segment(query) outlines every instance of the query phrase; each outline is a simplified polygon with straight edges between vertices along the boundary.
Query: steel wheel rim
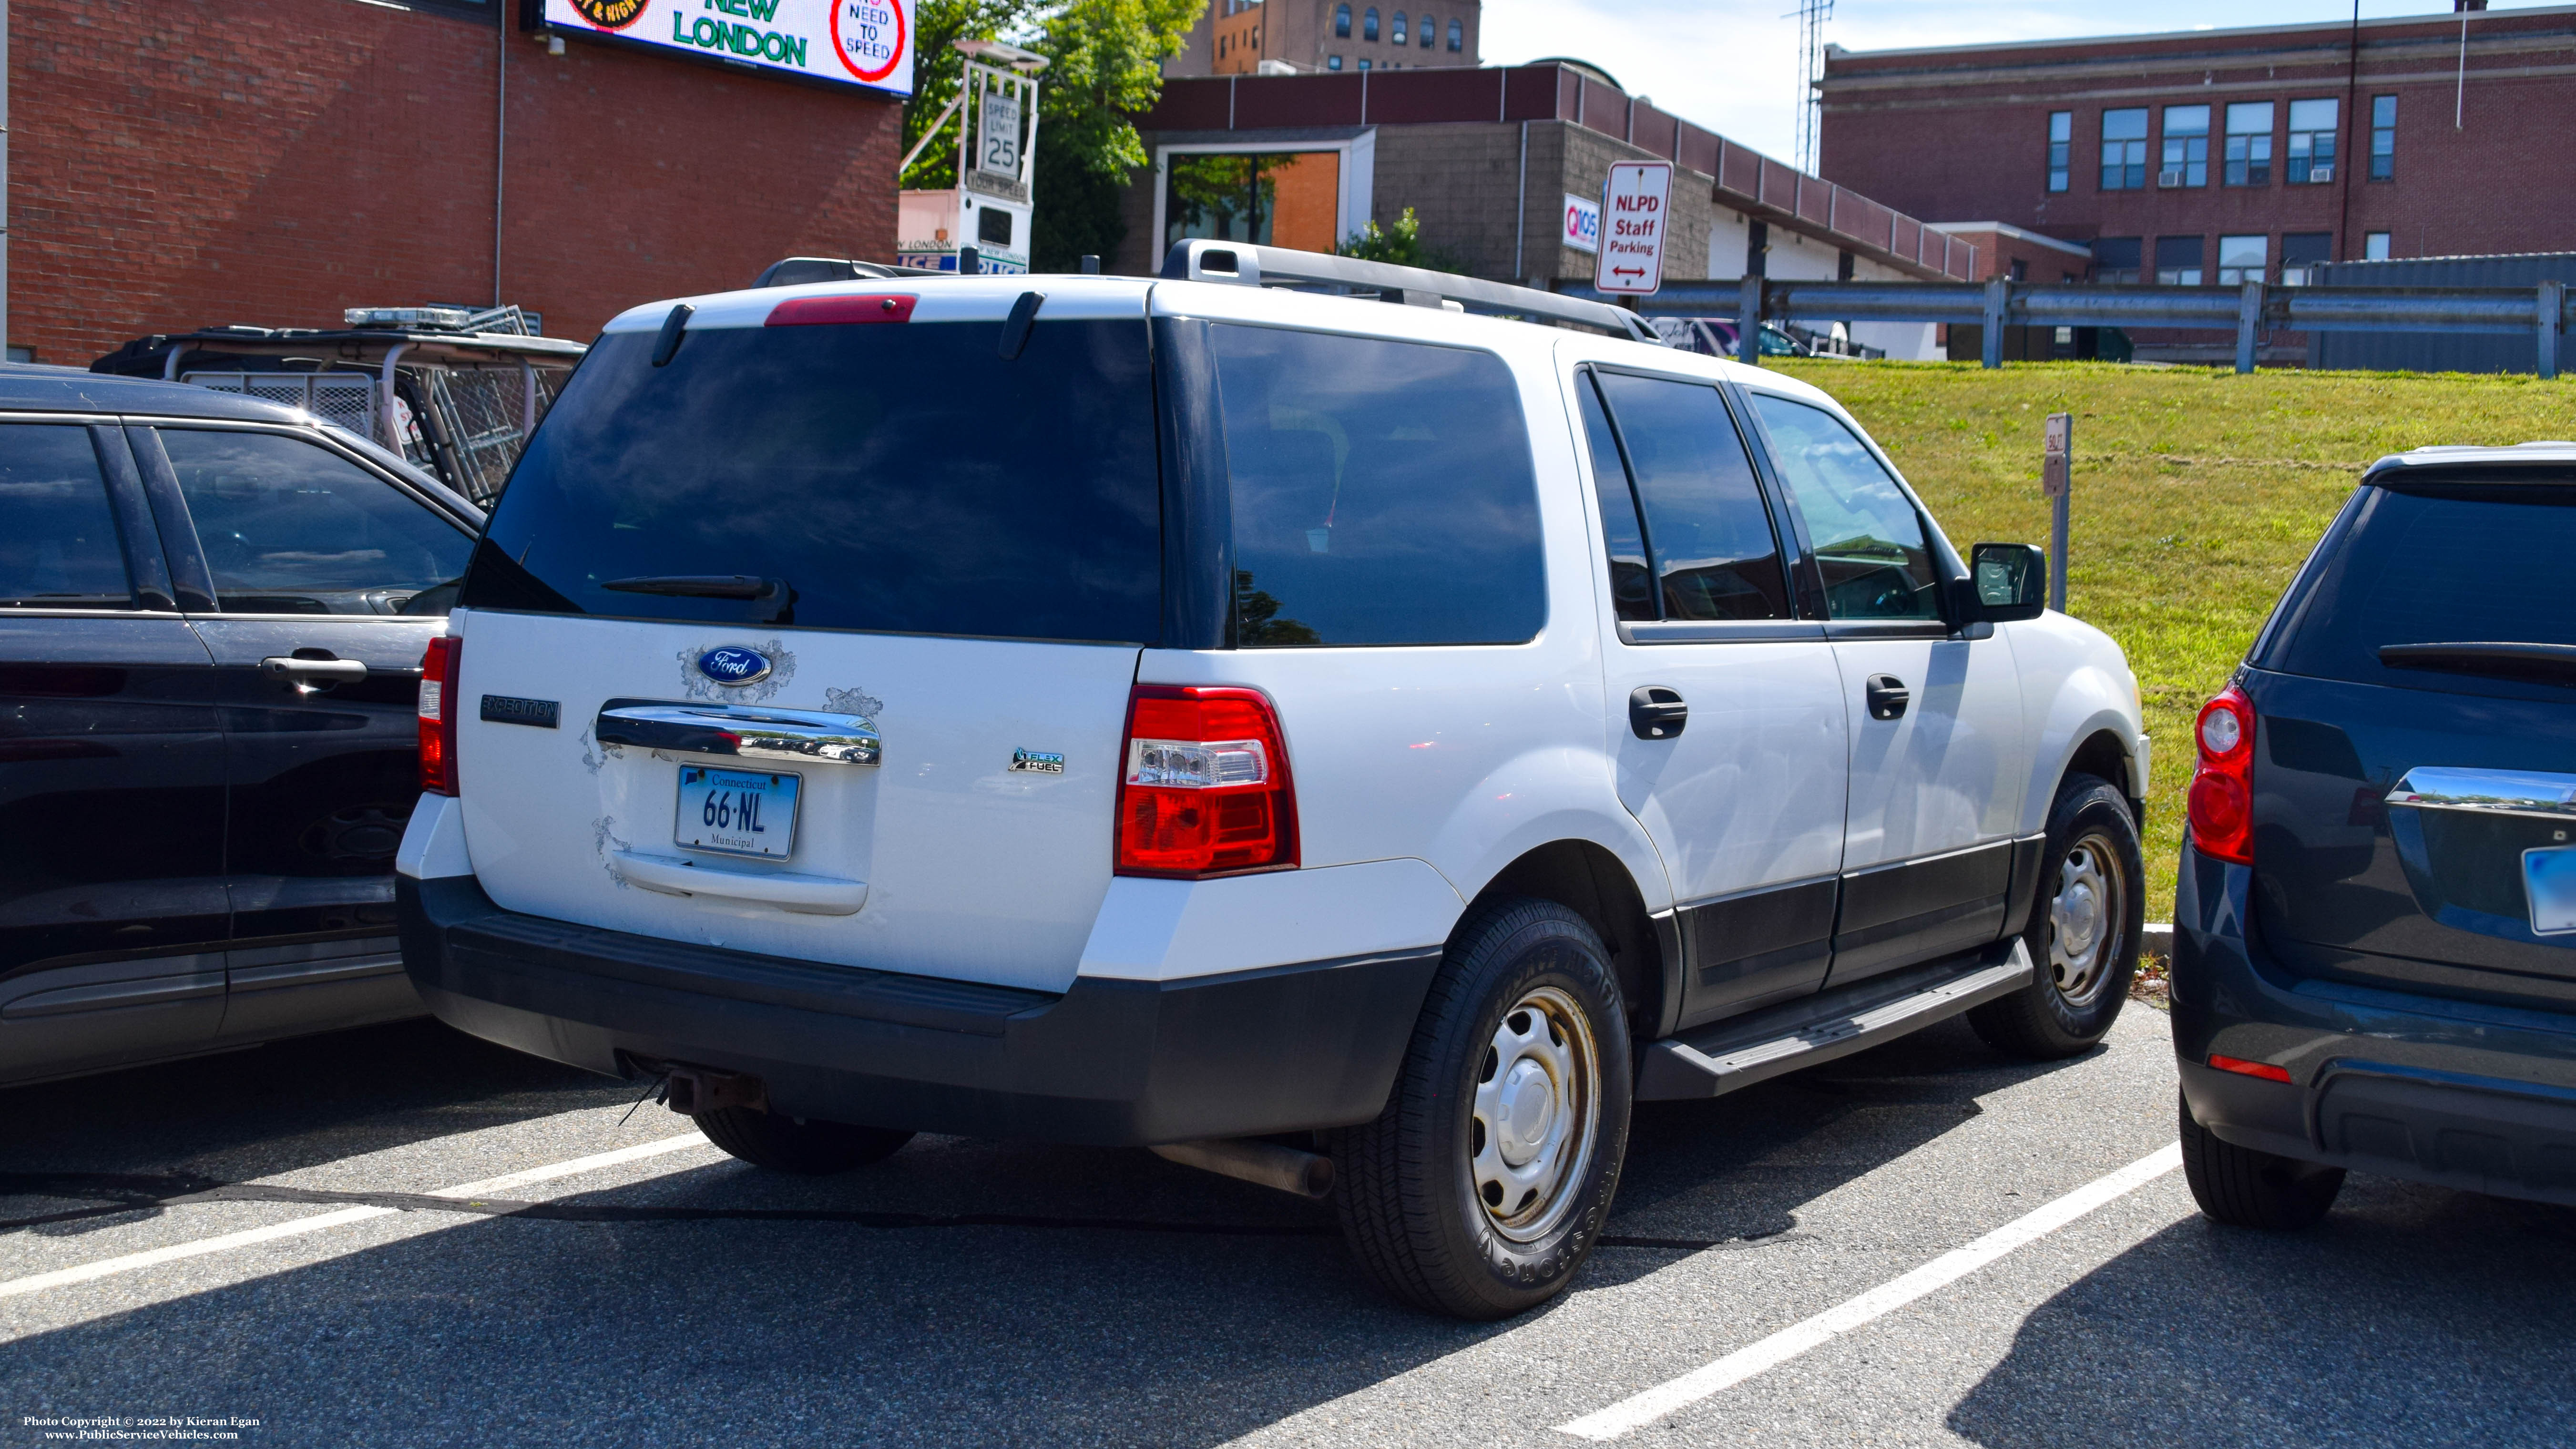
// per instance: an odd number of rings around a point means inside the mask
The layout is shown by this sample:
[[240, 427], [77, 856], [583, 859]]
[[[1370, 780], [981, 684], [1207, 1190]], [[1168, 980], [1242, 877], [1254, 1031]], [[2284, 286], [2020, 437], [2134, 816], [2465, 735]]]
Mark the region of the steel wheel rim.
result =
[[1553, 986], [1530, 989], [1502, 1014], [1481, 1061], [1471, 1095], [1468, 1150], [1470, 1189], [1491, 1228], [1514, 1242], [1532, 1242], [1551, 1233], [1571, 1209], [1596, 1146], [1600, 1075], [1598, 1047], [1584, 1012], [1567, 992]]
[[2049, 905], [2049, 967], [2055, 988], [2071, 1006], [2087, 1006], [2100, 994], [2111, 973], [2112, 956], [2124, 924], [2125, 884], [2111, 840], [2094, 832], [2073, 843], [2062, 863], [2057, 886]]

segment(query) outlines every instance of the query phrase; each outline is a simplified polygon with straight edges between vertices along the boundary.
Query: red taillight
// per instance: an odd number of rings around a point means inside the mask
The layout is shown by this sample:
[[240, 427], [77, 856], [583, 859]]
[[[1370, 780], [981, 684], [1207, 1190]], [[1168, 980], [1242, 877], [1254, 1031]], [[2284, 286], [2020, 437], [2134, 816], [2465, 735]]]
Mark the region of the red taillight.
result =
[[2286, 1084], [2293, 1080], [2287, 1068], [2271, 1064], [2246, 1060], [2224, 1055], [2213, 1054], [2208, 1059], [2209, 1066], [2220, 1070]]
[[1247, 688], [1136, 685], [1122, 749], [1115, 869], [1121, 875], [1199, 877], [1250, 870], [1294, 868], [1297, 864], [1294, 794], [1282, 732], [1268, 696]]
[[421, 790], [450, 797], [458, 794], [456, 760], [457, 677], [462, 641], [449, 636], [432, 639], [424, 656], [418, 696], [418, 746]]
[[2252, 864], [2253, 750], [2257, 716], [2249, 699], [2232, 684], [2204, 706], [2195, 724], [2196, 769], [2186, 802], [2191, 841], [2203, 855], [2237, 864]]

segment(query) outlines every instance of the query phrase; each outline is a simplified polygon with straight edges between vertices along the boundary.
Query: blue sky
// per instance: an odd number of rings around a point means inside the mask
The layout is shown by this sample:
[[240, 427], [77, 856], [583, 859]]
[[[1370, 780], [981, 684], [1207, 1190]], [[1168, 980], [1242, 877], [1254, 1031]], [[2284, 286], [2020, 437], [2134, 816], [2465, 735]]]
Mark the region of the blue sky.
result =
[[[1603, 67], [1633, 94], [1646, 94], [1661, 108], [1783, 159], [1792, 157], [1798, 91], [1796, 0], [1484, 0], [1483, 61], [1509, 65], [1548, 55], [1575, 55]], [[1837, 0], [1824, 38], [1855, 50], [2342, 20], [2351, 16], [2351, 0], [2164, 0], [2151, 6], [2108, 0]], [[2361, 0], [2364, 18], [2445, 12], [2445, 0]], [[2522, 8], [2545, 0], [2490, 0], [2492, 9]]]

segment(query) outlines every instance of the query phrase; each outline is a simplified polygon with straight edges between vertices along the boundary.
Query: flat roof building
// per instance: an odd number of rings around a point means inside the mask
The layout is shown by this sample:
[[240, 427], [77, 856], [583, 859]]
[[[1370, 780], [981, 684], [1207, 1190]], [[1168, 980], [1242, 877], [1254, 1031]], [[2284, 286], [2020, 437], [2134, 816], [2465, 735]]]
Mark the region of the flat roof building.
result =
[[1209, 0], [1182, 53], [1164, 62], [1166, 76], [1382, 71], [1471, 67], [1478, 66], [1482, 0], [1432, 0], [1423, 6], [1385, 0]]
[[[2568, 250], [2576, 233], [2576, 5], [2505, 11], [1993, 45], [1859, 52], [1828, 46], [1822, 82], [1821, 172], [1839, 183], [1939, 223], [1994, 223], [2089, 247], [2091, 280], [2178, 284], [2305, 280], [2310, 266], [2344, 259]], [[2025, 258], [2033, 279], [2056, 280], [2054, 256]]]

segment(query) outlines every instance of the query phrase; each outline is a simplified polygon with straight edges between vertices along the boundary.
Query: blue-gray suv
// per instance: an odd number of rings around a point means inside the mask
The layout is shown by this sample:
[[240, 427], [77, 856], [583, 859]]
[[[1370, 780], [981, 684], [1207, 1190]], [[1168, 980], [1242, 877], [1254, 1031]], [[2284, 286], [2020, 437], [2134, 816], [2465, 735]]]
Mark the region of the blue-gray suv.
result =
[[2326, 1212], [2350, 1168], [2519, 1198], [2576, 1204], [2576, 562], [2576, 443], [2533, 443], [2513, 448], [2425, 448], [2375, 464], [2294, 581], [2228, 688], [2201, 710], [2177, 902], [2172, 1015], [2182, 1083], [2182, 1143], [2189, 1182], [2204, 1212], [2223, 1222], [2278, 1228], [2306, 1226]]

